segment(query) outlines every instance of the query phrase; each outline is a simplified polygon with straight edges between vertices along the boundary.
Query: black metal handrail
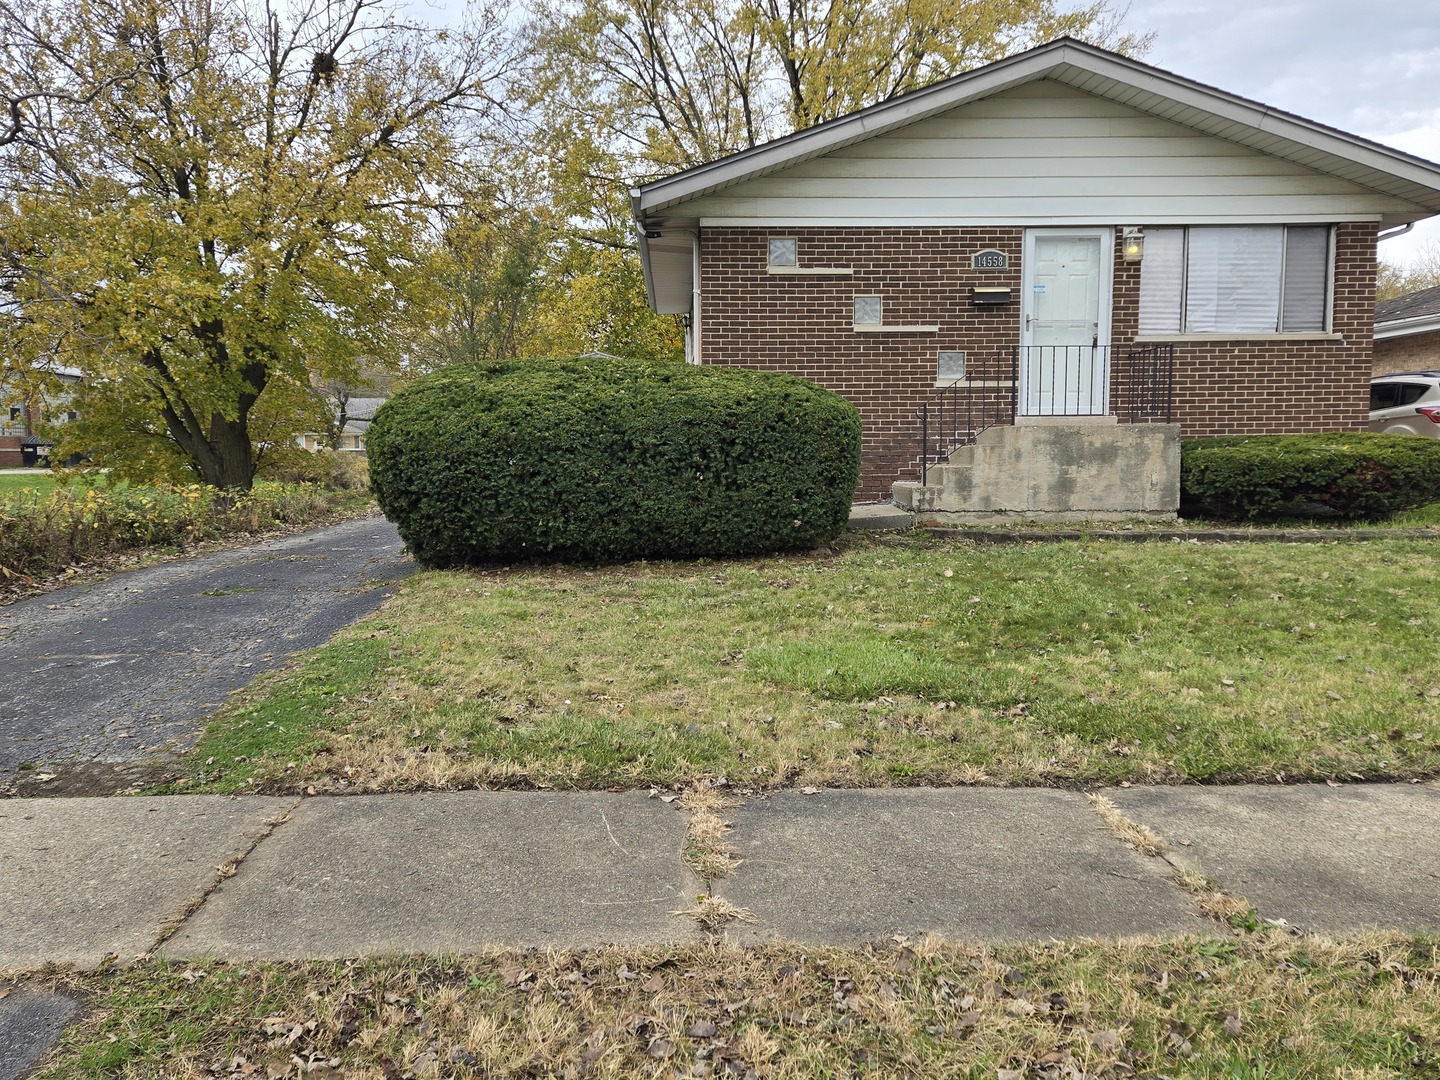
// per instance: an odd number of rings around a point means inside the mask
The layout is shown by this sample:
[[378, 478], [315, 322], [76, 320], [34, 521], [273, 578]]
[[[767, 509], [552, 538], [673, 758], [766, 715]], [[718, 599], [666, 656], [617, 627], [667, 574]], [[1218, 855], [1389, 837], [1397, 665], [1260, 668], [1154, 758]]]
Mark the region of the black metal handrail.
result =
[[[1103, 346], [1046, 346], [1014, 347], [997, 352], [991, 361], [976, 363], [972, 375], [936, 389], [920, 406], [921, 446], [921, 485], [928, 483], [928, 465], [944, 461], [959, 448], [973, 444], [987, 428], [1014, 424], [1019, 413], [1059, 417], [1109, 415], [1124, 423], [1172, 422], [1175, 373], [1173, 344], [1132, 345], [1115, 351]], [[1023, 401], [1021, 396], [1022, 364], [1025, 370]]]
[[928, 483], [928, 465], [946, 460], [955, 450], [975, 442], [981, 433], [991, 427], [1013, 425], [1016, 417], [1019, 349], [1014, 347], [997, 351], [991, 362], [971, 365], [976, 374], [936, 389], [920, 406], [921, 436], [921, 484]]

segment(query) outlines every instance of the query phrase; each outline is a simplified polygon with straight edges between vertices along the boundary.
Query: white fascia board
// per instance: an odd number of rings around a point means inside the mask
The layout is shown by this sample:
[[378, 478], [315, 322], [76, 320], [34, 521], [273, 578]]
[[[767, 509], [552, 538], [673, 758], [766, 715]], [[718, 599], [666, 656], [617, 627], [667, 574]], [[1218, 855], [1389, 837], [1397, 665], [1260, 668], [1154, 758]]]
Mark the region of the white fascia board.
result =
[[[830, 218], [764, 217], [708, 217], [699, 220], [700, 227], [781, 228], [823, 228], [991, 227], [1080, 226], [1109, 226], [1141, 224], [1133, 219], [1118, 220], [1113, 216], [1098, 217], [1080, 214], [1059, 215], [1008, 215], [1004, 218], [952, 217], [834, 217]], [[1266, 215], [1205, 215], [1189, 214], [1176, 217], [1147, 214], [1142, 223], [1149, 226], [1231, 224], [1330, 224], [1338, 222], [1381, 222], [1381, 215], [1339, 215], [1331, 213], [1304, 215], [1287, 213]]]
[[1374, 331], [1374, 339], [1378, 341], [1403, 337], [1440, 330], [1440, 314], [1436, 314], [1382, 323], [1377, 322]]
[[[632, 190], [632, 211], [640, 221], [667, 208], [732, 185], [915, 123], [928, 117], [1030, 81], [1050, 77], [1107, 97], [1106, 89], [1125, 88], [1149, 97], [1150, 108], [1126, 94], [1127, 105], [1162, 116], [1161, 103], [1174, 103], [1200, 111], [1263, 136], [1271, 136], [1291, 144], [1298, 152], [1313, 151], [1370, 172], [1369, 178], [1349, 177], [1352, 181], [1411, 201], [1440, 214], [1440, 165], [1069, 39], [1063, 39], [869, 108]], [[1093, 86], [1095, 79], [1112, 84], [1108, 87]], [[1274, 147], [1264, 152], [1281, 156]], [[1231, 133], [1230, 140], [1246, 144]], [[1396, 190], [1397, 179], [1405, 191]]]

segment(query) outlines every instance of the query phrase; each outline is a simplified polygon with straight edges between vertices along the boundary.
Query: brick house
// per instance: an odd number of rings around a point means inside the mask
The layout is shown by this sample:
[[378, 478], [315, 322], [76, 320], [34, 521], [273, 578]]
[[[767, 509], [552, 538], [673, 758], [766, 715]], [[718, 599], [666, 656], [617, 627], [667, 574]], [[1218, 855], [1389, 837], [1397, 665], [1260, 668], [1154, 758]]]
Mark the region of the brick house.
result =
[[[1153, 490], [1120, 496], [1121, 509], [1173, 515], [1178, 489], [1178, 436], [1361, 429], [1367, 416], [1377, 232], [1440, 213], [1440, 166], [1079, 42], [1064, 38], [905, 96], [635, 189], [631, 194], [650, 303], [657, 311], [688, 316], [688, 361], [776, 369], [804, 376], [843, 394], [859, 407], [865, 429], [860, 499], [897, 499], [911, 506], [955, 510], [1086, 510], [1085, 498], [1122, 475]], [[1007, 477], [1046, 495], [1011, 493], [1012, 506], [992, 492]], [[957, 477], [962, 454], [978, 479]]]
[[82, 374], [78, 369], [51, 365], [38, 370], [43, 377], [31, 385], [24, 387], [0, 383], [0, 468], [6, 468], [47, 464], [49, 448], [54, 444], [42, 434], [45, 426], [60, 424], [76, 418], [70, 402], [71, 390], [81, 380]]
[[1378, 302], [1375, 307], [1373, 374], [1378, 375], [1411, 371], [1440, 369], [1440, 285]]

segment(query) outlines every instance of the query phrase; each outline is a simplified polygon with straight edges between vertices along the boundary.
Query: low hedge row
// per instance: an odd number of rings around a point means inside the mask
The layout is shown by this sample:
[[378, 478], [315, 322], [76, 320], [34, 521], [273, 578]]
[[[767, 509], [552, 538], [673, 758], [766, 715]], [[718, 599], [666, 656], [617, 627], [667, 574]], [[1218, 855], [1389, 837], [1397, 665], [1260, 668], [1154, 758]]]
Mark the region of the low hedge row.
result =
[[589, 561], [739, 555], [808, 548], [835, 537], [844, 528], [859, 477], [860, 423], [855, 407], [833, 393], [794, 377], [772, 373], [656, 362], [585, 359], [496, 362], [445, 369], [415, 381], [379, 410], [367, 434], [372, 491], [416, 558], [432, 567], [521, 558], [556, 558]]
[[129, 550], [171, 546], [184, 547], [205, 540], [287, 526], [323, 523], [341, 510], [361, 504], [363, 497], [326, 490], [312, 484], [262, 483], [237, 497], [224, 497], [210, 486], [92, 486], [75, 483], [54, 490], [0, 494], [0, 583], [57, 573], [72, 565], [101, 560]]
[[1182, 441], [1181, 466], [1181, 502], [1208, 515], [1230, 519], [1262, 520], [1294, 516], [1329, 516], [1341, 519], [1380, 519], [1407, 509], [1440, 501], [1440, 440], [1359, 432], [1309, 435], [1217, 437]]

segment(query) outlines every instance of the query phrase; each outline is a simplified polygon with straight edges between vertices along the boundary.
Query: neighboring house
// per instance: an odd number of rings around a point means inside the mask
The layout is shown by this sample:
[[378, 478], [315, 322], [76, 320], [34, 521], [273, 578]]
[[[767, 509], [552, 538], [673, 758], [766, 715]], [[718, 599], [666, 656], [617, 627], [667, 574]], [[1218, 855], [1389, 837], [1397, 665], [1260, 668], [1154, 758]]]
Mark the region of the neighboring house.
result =
[[[659, 312], [688, 315], [687, 357], [691, 362], [786, 370], [834, 389], [856, 403], [865, 426], [860, 499], [889, 498], [928, 510], [1173, 514], [1178, 496], [1178, 435], [1362, 429], [1367, 411], [1377, 232], [1440, 213], [1440, 166], [1070, 39], [1062, 39], [891, 101], [638, 188], [631, 194], [650, 303]], [[969, 442], [947, 465], [928, 465]]]
[[1440, 285], [1377, 302], [1374, 317], [1374, 355], [1373, 374], [1377, 376], [1397, 372], [1440, 369]]
[[[377, 410], [387, 398], [353, 397], [344, 402], [344, 423], [341, 430], [337, 450], [364, 454], [364, 438]], [[311, 451], [329, 448], [329, 435], [311, 432], [300, 435], [299, 442], [303, 448]]]
[[44, 428], [76, 419], [76, 414], [70, 406], [70, 388], [79, 383], [82, 373], [76, 368], [53, 366], [46, 369], [53, 386], [58, 388], [45, 393], [0, 384], [0, 468], [31, 466], [48, 463], [49, 448], [54, 444], [42, 434]]

